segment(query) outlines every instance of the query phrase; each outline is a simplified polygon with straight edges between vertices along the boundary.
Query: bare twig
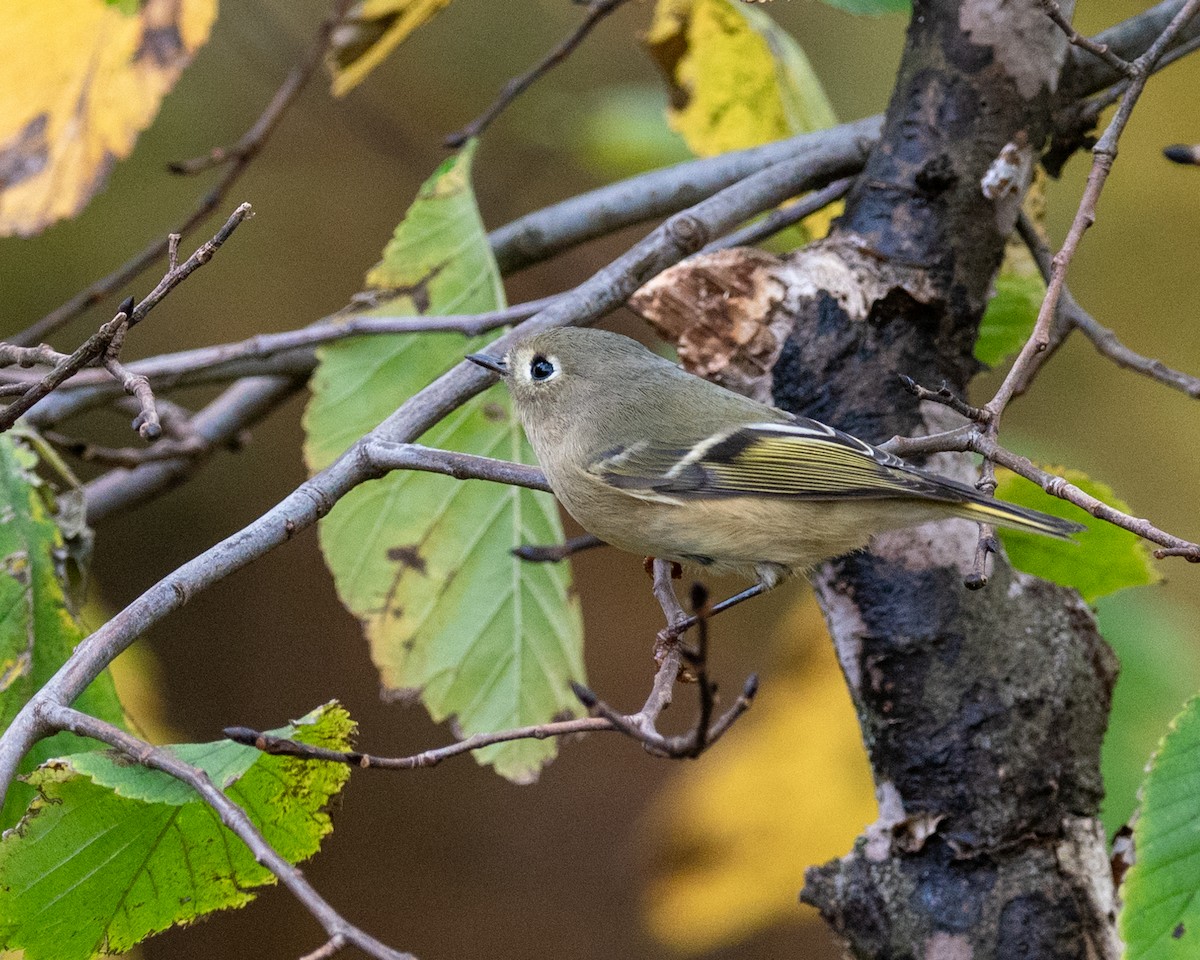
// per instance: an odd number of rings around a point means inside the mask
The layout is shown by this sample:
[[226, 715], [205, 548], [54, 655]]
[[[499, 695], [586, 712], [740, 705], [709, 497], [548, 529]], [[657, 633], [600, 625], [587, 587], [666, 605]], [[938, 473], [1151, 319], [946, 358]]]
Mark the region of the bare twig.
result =
[[[525, 739], [542, 739], [598, 732], [620, 732], [643, 744], [650, 753], [673, 759], [696, 758], [721, 737], [750, 706], [757, 689], [757, 677], [749, 678], [733, 707], [713, 723], [716, 689], [707, 676], [707, 595], [700, 583], [693, 586], [693, 608], [701, 628], [697, 650], [688, 653], [676, 645], [658, 667], [650, 693], [641, 709], [636, 714], [622, 714], [602, 702], [591, 690], [575, 682], [571, 686], [582, 703], [597, 715], [474, 735], [452, 744], [404, 757], [385, 757], [354, 751], [337, 751], [301, 743], [244, 727], [229, 727], [223, 731], [227, 738], [267, 753], [383, 770], [407, 770], [433, 767], [447, 759], [504, 742]], [[676, 736], [664, 736], [657, 731], [657, 720], [671, 701], [673, 688], [685, 657], [696, 672], [699, 684], [699, 714], [691, 730]]]
[[322, 23], [310, 48], [284, 81], [262, 114], [239, 142], [239, 151], [216, 184], [205, 194], [193, 212], [166, 237], [155, 241], [112, 273], [94, 282], [54, 310], [11, 339], [14, 343], [26, 345], [42, 340], [148, 268], [166, 252], [174, 265], [173, 244], [177, 245], [180, 237], [190, 233], [221, 205], [226, 195], [265, 143], [290, 104], [322, 62], [331, 34], [344, 15], [351, 0], [336, 0], [333, 14]]
[[482, 134], [487, 128], [515, 99], [544, 74], [564, 60], [586, 37], [597, 24], [623, 4], [626, 0], [591, 0], [587, 7], [583, 21], [561, 42], [537, 64], [525, 73], [509, 81], [491, 106], [480, 116], [460, 130], [447, 136], [444, 142], [447, 147], [457, 149], [469, 140]]
[[559, 562], [580, 552], [606, 545], [603, 541], [591, 534], [585, 534], [565, 540], [562, 544], [542, 545], [521, 545], [513, 548], [512, 553], [520, 559], [534, 563], [550, 563]]
[[122, 311], [117, 314], [71, 354], [63, 359], [48, 373], [35, 383], [27, 388], [23, 394], [0, 411], [0, 433], [9, 430], [25, 412], [85, 366], [104, 354], [116, 334], [129, 320], [127, 313]]
[[245, 430], [303, 387], [304, 380], [284, 377], [253, 377], [239, 381], [191, 419], [192, 435], [204, 446], [181, 452], [180, 456], [163, 460], [150, 457], [131, 469], [120, 469], [107, 473], [85, 484], [88, 523], [93, 525], [131, 504], [144, 502], [176, 486], [194, 472], [213, 451], [240, 443]]
[[1148, 520], [1137, 518], [1116, 509], [1085, 492], [1065, 479], [1038, 468], [1028, 459], [1003, 448], [991, 437], [984, 434], [979, 427], [966, 434], [967, 439], [966, 450], [980, 454], [992, 462], [1004, 467], [1037, 484], [1047, 493], [1076, 505], [1093, 515], [1140, 536], [1173, 552], [1155, 551], [1165, 556], [1200, 557], [1200, 545], [1169, 534], [1153, 525]]
[[983, 409], [971, 406], [959, 397], [944, 383], [936, 390], [931, 390], [920, 385], [909, 376], [901, 374], [899, 378], [907, 391], [922, 401], [934, 402], [948, 407], [967, 419], [977, 422], [987, 422], [988, 414]]
[[[316, 366], [313, 347], [357, 336], [439, 331], [455, 332], [471, 337], [526, 319], [552, 303], [555, 298], [550, 297], [478, 314], [435, 316], [368, 316], [340, 313], [331, 315], [301, 329], [272, 334], [261, 334], [241, 341], [156, 356], [129, 363], [129, 370], [146, 377], [154, 388], [166, 388], [287, 370], [301, 374]], [[98, 398], [110, 396], [115, 387], [101, 371], [83, 371], [72, 381], [71, 390], [87, 389]], [[76, 402], [70, 402], [44, 422], [57, 422], [83, 409]], [[247, 361], [278, 357], [282, 354], [296, 355], [279, 363], [256, 365]], [[0, 385], [0, 394], [10, 385]]]
[[196, 435], [184, 439], [164, 438], [148, 447], [132, 447], [114, 448], [96, 444], [53, 431], [43, 431], [42, 436], [49, 442], [81, 460], [132, 469], [143, 464], [159, 461], [204, 456], [208, 451], [209, 445]]
[[848, 193], [855, 181], [855, 177], [846, 177], [834, 181], [826, 186], [807, 195], [786, 206], [776, 209], [757, 222], [750, 224], [715, 241], [704, 248], [704, 253], [740, 246], [750, 246], [760, 243], [841, 199]]
[[[238, 207], [214, 236], [203, 244], [183, 263], [170, 268], [152, 291], [135, 307], [129, 298], [114, 318], [105, 324], [73, 353], [62, 360], [48, 373], [30, 387], [16, 400], [0, 411], [0, 432], [9, 429], [20, 416], [87, 365], [102, 359], [106, 362], [115, 361], [128, 329], [138, 323], [169, 293], [199, 267], [207, 263], [240, 224], [252, 214], [252, 208], [247, 202]], [[146, 420], [146, 402], [153, 412], [153, 398], [149, 394], [148, 384], [143, 385], [135, 376], [125, 380], [125, 371], [117, 365], [108, 371], [143, 403], [143, 427], [148, 426], [147, 439], [157, 435], [157, 414]]]
[[415, 960], [414, 956], [390, 948], [348, 922], [308, 883], [302, 872], [277, 853], [242, 809], [214, 784], [205, 771], [184, 762], [171, 751], [153, 746], [128, 734], [112, 725], [64, 705], [46, 703], [41, 709], [44, 724], [56, 730], [64, 730], [108, 744], [139, 765], [162, 772], [190, 786], [218, 815], [222, 823], [244, 843], [258, 862], [270, 870], [320, 924], [331, 940], [352, 944], [371, 956], [383, 960]]
[[25, 368], [41, 365], [46, 366], [54, 366], [67, 361], [69, 356], [54, 351], [49, 345], [43, 343], [33, 347], [23, 347], [8, 343], [0, 343], [0, 366], [8, 366], [15, 365]]
[[1078, 33], [1070, 22], [1065, 16], [1056, 0], [1040, 0], [1042, 8], [1067, 37], [1070, 43], [1098, 57], [1119, 73], [1131, 77], [1135, 75], [1134, 65], [1116, 54], [1104, 43], [1095, 41]]
[[162, 430], [155, 399], [148, 380], [145, 376], [133, 373], [113, 357], [104, 359], [104, 367], [121, 385], [125, 392], [136, 399], [139, 405], [139, 411], [132, 423], [132, 428], [145, 440], [154, 440], [161, 436]]
[[[1058, 318], [1050, 332], [1046, 358], [1058, 347], [1072, 330], [1079, 330], [1100, 353], [1122, 367], [1140, 373], [1178, 390], [1195, 399], [1200, 399], [1200, 378], [1174, 369], [1157, 360], [1137, 353], [1122, 343], [1113, 331], [1099, 323], [1074, 299], [1069, 288], [1064, 285], [1058, 311]], [[1052, 270], [1050, 253], [1041, 238], [1023, 213], [1018, 220], [1018, 228], [1044, 279], [1048, 281]], [[1016, 387], [1018, 394], [1028, 387], [1034, 372], [1044, 363], [1044, 359], [1031, 363], [1029, 371]]]

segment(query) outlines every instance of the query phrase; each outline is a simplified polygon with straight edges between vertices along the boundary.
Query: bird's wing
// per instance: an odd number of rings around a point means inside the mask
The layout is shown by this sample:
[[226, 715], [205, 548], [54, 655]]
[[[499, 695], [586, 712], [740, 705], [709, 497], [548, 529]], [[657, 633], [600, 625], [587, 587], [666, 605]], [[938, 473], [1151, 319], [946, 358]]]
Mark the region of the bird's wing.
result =
[[612, 486], [640, 497], [679, 499], [749, 495], [818, 500], [866, 498], [916, 497], [955, 502], [979, 497], [971, 488], [925, 474], [871, 445], [816, 421], [796, 417], [794, 421], [747, 424], [713, 435], [688, 448], [676, 448], [644, 440], [607, 451], [589, 466], [589, 472]]

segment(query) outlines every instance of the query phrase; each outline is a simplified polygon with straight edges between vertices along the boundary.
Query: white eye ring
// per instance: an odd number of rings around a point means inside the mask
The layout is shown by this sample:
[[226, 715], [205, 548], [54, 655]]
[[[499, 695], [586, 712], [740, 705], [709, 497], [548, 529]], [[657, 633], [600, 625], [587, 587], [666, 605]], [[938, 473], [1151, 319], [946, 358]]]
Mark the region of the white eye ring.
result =
[[530, 361], [528, 371], [530, 379], [535, 383], [544, 383], [556, 377], [559, 373], [555, 359], [541, 354], [535, 354]]

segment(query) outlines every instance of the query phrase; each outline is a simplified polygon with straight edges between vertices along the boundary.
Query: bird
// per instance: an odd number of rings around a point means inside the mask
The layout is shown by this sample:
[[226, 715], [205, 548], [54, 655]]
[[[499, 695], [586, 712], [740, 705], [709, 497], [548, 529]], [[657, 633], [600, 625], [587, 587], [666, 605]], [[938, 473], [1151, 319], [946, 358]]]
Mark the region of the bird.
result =
[[922, 469], [829, 425], [755, 401], [691, 374], [631, 338], [600, 329], [563, 327], [543, 330], [517, 340], [503, 356], [477, 352], [466, 358], [502, 377], [552, 492], [581, 527], [601, 540], [629, 552], [719, 574], [736, 574], [769, 590], [788, 577], [809, 572], [820, 562], [863, 549], [875, 533], [956, 517], [1067, 539], [1083, 525], [991, 498], [965, 484]]

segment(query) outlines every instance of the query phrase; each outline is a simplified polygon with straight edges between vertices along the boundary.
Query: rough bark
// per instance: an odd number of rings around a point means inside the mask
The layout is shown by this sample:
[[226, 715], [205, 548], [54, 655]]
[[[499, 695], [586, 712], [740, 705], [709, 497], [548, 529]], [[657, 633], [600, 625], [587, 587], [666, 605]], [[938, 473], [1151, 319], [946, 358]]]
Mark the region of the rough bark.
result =
[[[1076, 594], [1012, 572], [1001, 558], [985, 591], [967, 591], [961, 583], [973, 553], [974, 528], [961, 524], [928, 534], [907, 532], [880, 538], [871, 551], [827, 565], [814, 580], [857, 708], [876, 779], [881, 814], [846, 857], [810, 871], [802, 898], [817, 907], [855, 956], [877, 958], [1115, 958], [1119, 953], [1103, 832], [1094, 820], [1102, 794], [1098, 759], [1117, 665]], [[1022, 190], [997, 203], [985, 197], [979, 183], [1007, 142], [1030, 152], [1044, 143], [1067, 42], [1034, 0], [917, 2], [883, 136], [827, 245], [792, 264], [803, 274], [815, 256], [840, 258], [844, 276], [801, 297], [774, 373], [775, 402], [877, 440], [927, 429], [916, 401], [899, 386], [897, 374], [963, 389], [976, 366], [970, 351]]]
[[[975, 525], [958, 522], [878, 537], [871, 550], [825, 566], [813, 577], [859, 716], [876, 781], [881, 815], [844, 858], [810, 870], [802, 899], [817, 907], [856, 957], [999, 960], [1021, 957], [1115, 960], [1119, 953], [1105, 838], [1095, 817], [1102, 794], [1099, 757], [1117, 665], [1077, 594], [1011, 571], [1001, 555], [986, 590], [967, 591], [962, 582], [975, 550]], [[918, 0], [881, 138], [830, 237], [771, 269], [760, 255], [743, 260], [704, 258], [683, 265], [640, 294], [634, 305], [681, 345], [683, 361], [717, 380], [875, 441], [946, 427], [944, 408], [923, 412], [897, 375], [963, 390], [977, 368], [971, 347], [1027, 182], [997, 201], [985, 197], [980, 183], [1007, 143], [1015, 146], [1029, 168], [1047, 139], [1068, 43], [1034, 0]], [[713, 332], [714, 316], [757, 308], [756, 323], [739, 316], [725, 344]], [[973, 480], [966, 458], [940, 458], [936, 469]]]

